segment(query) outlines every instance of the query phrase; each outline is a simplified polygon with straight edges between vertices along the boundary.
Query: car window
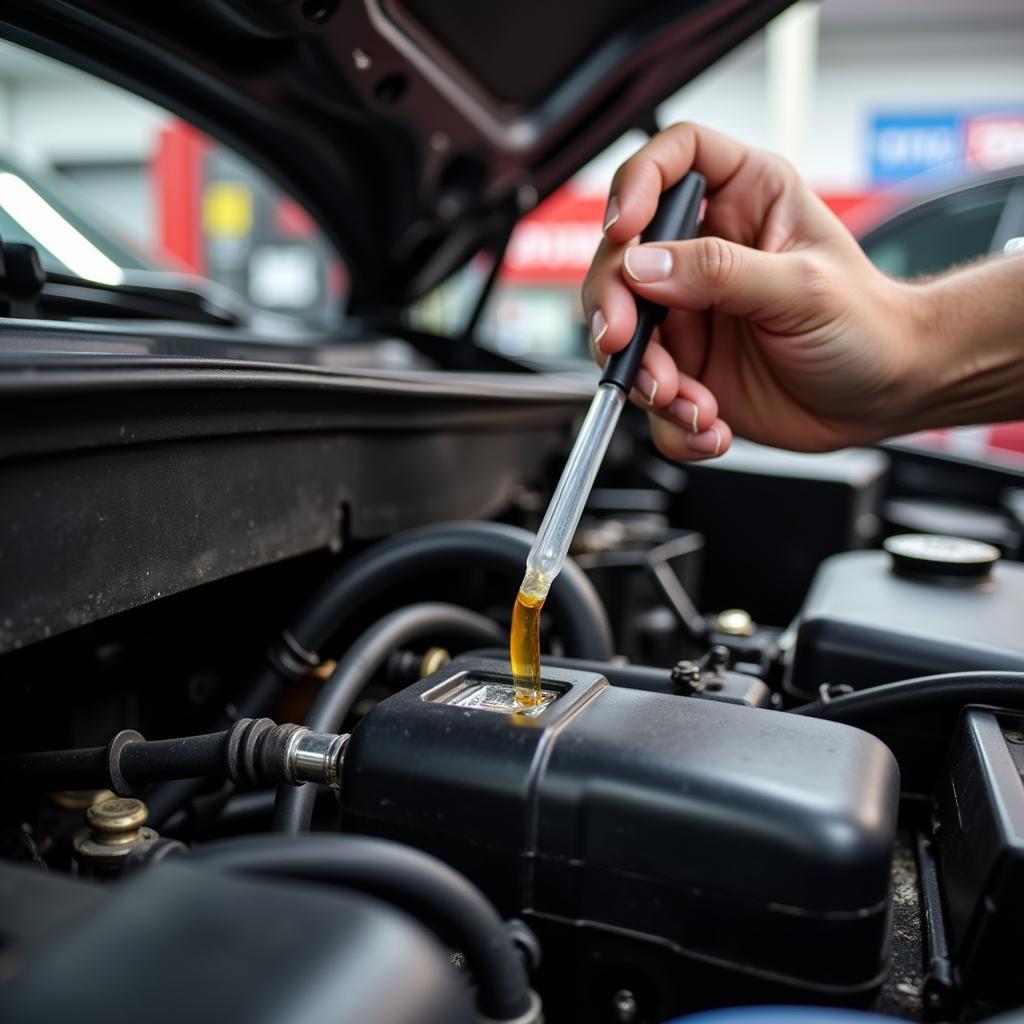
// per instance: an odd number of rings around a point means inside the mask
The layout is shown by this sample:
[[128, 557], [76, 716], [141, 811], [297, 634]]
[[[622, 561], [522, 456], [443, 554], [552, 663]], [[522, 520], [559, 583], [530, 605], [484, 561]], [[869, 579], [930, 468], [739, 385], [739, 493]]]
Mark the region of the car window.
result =
[[1002, 184], [963, 192], [926, 203], [905, 217], [895, 219], [863, 241], [865, 250], [874, 263], [886, 272], [899, 277], [911, 277], [934, 274], [990, 253], [1010, 190], [1010, 183]]
[[178, 117], [111, 84], [0, 39], [0, 96], [5, 108], [0, 120], [0, 240], [34, 244], [46, 269], [118, 285], [125, 271], [196, 275], [232, 290], [255, 307], [318, 322], [333, 318], [344, 304], [347, 276], [342, 261], [305, 209], [248, 161]]

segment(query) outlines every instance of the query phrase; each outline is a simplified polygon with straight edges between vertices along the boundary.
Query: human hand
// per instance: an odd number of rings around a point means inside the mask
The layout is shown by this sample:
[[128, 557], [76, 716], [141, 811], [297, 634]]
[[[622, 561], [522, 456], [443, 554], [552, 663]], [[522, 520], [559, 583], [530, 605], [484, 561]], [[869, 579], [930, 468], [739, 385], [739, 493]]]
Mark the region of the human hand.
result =
[[[636, 324], [635, 295], [669, 307], [667, 318], [649, 344], [632, 398], [649, 411], [653, 441], [666, 456], [682, 460], [705, 458], [727, 451], [734, 433], [768, 445], [818, 452], [868, 442], [912, 429], [921, 397], [914, 355], [919, 313], [911, 285], [888, 278], [873, 266], [848, 231], [784, 160], [697, 125], [682, 123], [659, 134], [619, 169], [612, 185], [604, 237], [583, 286], [583, 303], [598, 361], [626, 346]], [[709, 201], [700, 239], [637, 245], [637, 237], [652, 218], [660, 195], [692, 168], [707, 178]]]

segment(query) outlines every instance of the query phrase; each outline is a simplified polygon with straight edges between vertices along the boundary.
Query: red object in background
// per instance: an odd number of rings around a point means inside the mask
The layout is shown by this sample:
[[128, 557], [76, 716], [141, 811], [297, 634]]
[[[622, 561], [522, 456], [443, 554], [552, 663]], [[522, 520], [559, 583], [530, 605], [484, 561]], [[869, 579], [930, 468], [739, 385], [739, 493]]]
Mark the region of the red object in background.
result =
[[316, 230], [316, 226], [313, 220], [306, 210], [290, 197], [285, 196], [278, 199], [275, 205], [274, 213], [275, 223], [278, 231], [284, 238], [307, 238], [312, 236]]
[[[576, 288], [581, 284], [601, 237], [601, 228], [607, 197], [602, 194], [582, 194], [567, 185], [559, 189], [520, 222], [512, 236], [502, 271], [502, 281], [513, 284]], [[869, 193], [828, 194], [821, 196], [827, 204], [856, 234], [871, 227], [891, 211], [896, 201], [892, 196]]]
[[970, 164], [983, 170], [994, 171], [1024, 163], [1024, 116], [991, 114], [969, 118], [966, 125], [966, 147], [967, 159]]
[[559, 285], [576, 287], [581, 283], [601, 237], [602, 218], [607, 200], [606, 196], [577, 193], [571, 186], [562, 186], [517, 225], [511, 238], [502, 271], [502, 278], [505, 282], [520, 284]]
[[159, 240], [163, 255], [168, 261], [182, 265], [184, 269], [199, 274], [204, 273], [205, 259], [200, 210], [204, 157], [211, 143], [202, 132], [185, 122], [175, 120], [160, 131], [156, 149], [151, 165], [152, 185], [157, 208]]
[[1024, 422], [1011, 422], [991, 426], [989, 436], [989, 447], [995, 450], [1024, 453]]

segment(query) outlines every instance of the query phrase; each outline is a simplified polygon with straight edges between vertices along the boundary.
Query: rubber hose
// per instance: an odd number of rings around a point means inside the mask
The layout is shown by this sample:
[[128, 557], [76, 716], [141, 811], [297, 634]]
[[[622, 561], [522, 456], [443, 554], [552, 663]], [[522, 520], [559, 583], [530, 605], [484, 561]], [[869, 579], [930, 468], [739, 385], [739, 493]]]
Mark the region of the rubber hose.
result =
[[494, 906], [467, 879], [435, 857], [391, 841], [360, 836], [309, 835], [300, 837], [276, 836], [223, 840], [195, 850], [192, 858], [222, 869], [244, 873], [316, 881], [358, 889], [392, 902], [441, 936], [442, 940], [462, 952], [477, 984], [480, 1013], [494, 1020], [512, 1020], [525, 1014], [531, 1005], [528, 981], [523, 963]]
[[[503, 630], [491, 620], [465, 608], [443, 603], [421, 603], [397, 610], [384, 617], [360, 636], [347, 651], [321, 689], [304, 722], [312, 731], [339, 733], [358, 696], [393, 652], [401, 646], [439, 635], [455, 637], [469, 645], [495, 642], [506, 638]], [[308, 783], [298, 787], [282, 785], [278, 787], [275, 802], [273, 827], [275, 831], [298, 834], [309, 830], [318, 786]]]
[[855, 725], [915, 712], [931, 711], [977, 703], [1009, 706], [1018, 709], [1024, 708], [1024, 672], [988, 672], [978, 671], [927, 676], [886, 684], [837, 697], [828, 701], [816, 701], [792, 709], [791, 713]]
[[[227, 732], [152, 741], [138, 740], [125, 744], [116, 760], [118, 770], [126, 782], [135, 787], [170, 779], [224, 777], [227, 772], [226, 752]], [[0, 762], [0, 775], [37, 789], [94, 789], [113, 788], [107, 746], [59, 751], [35, 752], [11, 755]]]
[[[340, 568], [298, 613], [287, 631], [304, 650], [315, 652], [330, 638], [350, 612], [389, 590], [430, 573], [449, 571], [454, 567], [482, 568], [507, 575], [512, 586], [519, 585], [535, 535], [511, 525], [486, 522], [462, 522], [419, 528], [399, 534], [368, 549]], [[597, 592], [579, 566], [569, 560], [553, 584], [545, 605], [555, 620], [568, 656], [607, 661], [613, 654], [613, 640], [608, 618]], [[514, 591], [509, 589], [509, 608], [513, 603]]]

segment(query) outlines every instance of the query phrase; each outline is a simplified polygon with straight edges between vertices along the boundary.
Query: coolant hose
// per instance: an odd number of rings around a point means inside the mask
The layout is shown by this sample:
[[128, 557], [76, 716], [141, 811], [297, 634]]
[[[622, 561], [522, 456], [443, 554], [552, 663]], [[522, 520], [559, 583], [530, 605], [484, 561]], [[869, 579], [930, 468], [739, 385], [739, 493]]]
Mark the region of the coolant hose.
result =
[[524, 1016], [532, 1003], [524, 964], [494, 906], [467, 879], [435, 857], [391, 841], [360, 836], [310, 835], [299, 837], [273, 836], [224, 840], [194, 850], [193, 857], [216, 868], [245, 873], [322, 882], [361, 890], [391, 902], [435, 931], [446, 942], [463, 953], [478, 987], [479, 1012], [494, 1021], [509, 1021]]
[[988, 704], [1024, 709], [1024, 673], [975, 671], [926, 676], [882, 685], [844, 695], [825, 701], [816, 701], [792, 709], [791, 713], [855, 725], [870, 723], [909, 713], [956, 709], [968, 704]]
[[[351, 645], [321, 689], [306, 717], [305, 724], [315, 732], [339, 732], [360, 693], [396, 649], [416, 641], [440, 636], [454, 638], [468, 645], [499, 642], [507, 637], [505, 632], [493, 621], [475, 612], [453, 605], [441, 603], [422, 603], [399, 609], [382, 618]], [[278, 786], [274, 809], [274, 830], [294, 834], [308, 831], [316, 799], [317, 787], [314, 783], [297, 787], [285, 785]]]

